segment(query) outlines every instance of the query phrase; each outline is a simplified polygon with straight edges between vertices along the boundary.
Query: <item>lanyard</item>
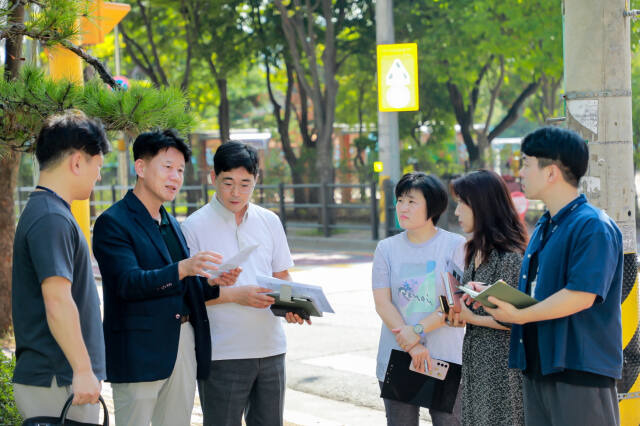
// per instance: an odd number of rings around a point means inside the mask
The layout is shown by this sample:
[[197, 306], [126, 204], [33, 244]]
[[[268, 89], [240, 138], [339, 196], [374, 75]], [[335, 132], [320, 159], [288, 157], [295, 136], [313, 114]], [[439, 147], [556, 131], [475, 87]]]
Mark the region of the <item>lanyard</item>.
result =
[[34, 188], [39, 189], [45, 191], [51, 194], [52, 194], [59, 199], [64, 203], [66, 207], [70, 209], [70, 206], [68, 202], [61, 197], [54, 191], [49, 188], [39, 185], [38, 185]]

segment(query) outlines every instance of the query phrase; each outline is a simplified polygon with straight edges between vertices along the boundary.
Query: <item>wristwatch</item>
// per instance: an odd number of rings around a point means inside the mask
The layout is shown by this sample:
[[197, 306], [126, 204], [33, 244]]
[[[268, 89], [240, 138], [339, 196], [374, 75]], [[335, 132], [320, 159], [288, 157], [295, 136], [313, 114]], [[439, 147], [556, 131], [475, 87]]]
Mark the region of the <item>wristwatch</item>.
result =
[[426, 337], [425, 336], [424, 330], [424, 326], [422, 324], [418, 323], [414, 325], [413, 326], [413, 331], [417, 334], [422, 338]]

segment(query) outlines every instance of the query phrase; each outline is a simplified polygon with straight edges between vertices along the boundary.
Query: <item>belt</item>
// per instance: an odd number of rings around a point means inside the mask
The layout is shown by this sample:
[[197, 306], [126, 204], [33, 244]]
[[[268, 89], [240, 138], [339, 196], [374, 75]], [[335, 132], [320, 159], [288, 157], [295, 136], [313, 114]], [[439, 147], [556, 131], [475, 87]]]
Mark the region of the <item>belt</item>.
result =
[[190, 319], [190, 315], [182, 315], [180, 319], [181, 324], [182, 324], [189, 321]]

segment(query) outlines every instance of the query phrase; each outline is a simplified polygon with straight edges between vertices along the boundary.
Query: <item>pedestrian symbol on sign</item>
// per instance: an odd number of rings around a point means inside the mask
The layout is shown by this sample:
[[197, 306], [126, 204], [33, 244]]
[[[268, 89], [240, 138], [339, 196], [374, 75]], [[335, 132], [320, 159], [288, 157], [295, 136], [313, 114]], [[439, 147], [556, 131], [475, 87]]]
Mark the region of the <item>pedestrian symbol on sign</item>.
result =
[[411, 83], [409, 74], [403, 64], [399, 59], [395, 59], [389, 71], [386, 76], [386, 82], [389, 87], [386, 93], [386, 99], [390, 106], [394, 108], [403, 108], [407, 106], [411, 99], [411, 94], [408, 87]]
[[419, 109], [418, 81], [417, 46], [414, 42], [404, 44], [382, 44], [377, 46], [378, 99], [380, 111], [415, 111]]

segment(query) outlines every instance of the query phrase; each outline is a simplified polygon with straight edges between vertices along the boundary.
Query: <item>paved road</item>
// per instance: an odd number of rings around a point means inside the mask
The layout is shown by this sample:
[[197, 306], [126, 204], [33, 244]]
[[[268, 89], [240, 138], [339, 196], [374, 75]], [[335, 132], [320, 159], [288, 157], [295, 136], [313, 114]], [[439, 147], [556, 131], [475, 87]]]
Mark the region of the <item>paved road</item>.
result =
[[[317, 252], [293, 253], [296, 266], [292, 271], [293, 279], [301, 282], [322, 285], [326, 294], [336, 313], [313, 319], [312, 327], [286, 325], [288, 345], [287, 364], [287, 382], [289, 389], [346, 403], [369, 411], [368, 425], [386, 425], [382, 402], [379, 396], [379, 388], [375, 374], [376, 357], [381, 321], [375, 312], [371, 288], [371, 254]], [[365, 424], [364, 419], [350, 418], [346, 412], [339, 419], [340, 424]], [[422, 415], [424, 424], [428, 424], [428, 413], [424, 409]], [[285, 407], [290, 407], [289, 399]]]

